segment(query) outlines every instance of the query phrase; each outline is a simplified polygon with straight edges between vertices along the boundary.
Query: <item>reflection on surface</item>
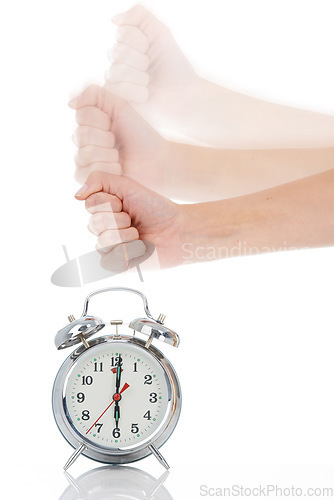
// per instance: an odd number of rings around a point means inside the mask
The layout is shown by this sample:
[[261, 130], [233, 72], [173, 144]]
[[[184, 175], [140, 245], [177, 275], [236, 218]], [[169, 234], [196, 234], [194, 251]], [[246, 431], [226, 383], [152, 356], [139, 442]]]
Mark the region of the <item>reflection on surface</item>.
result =
[[154, 498], [154, 500], [173, 500], [171, 496], [163, 484], [169, 474], [168, 470], [157, 479], [145, 472], [137, 468], [121, 466], [104, 466], [87, 472], [75, 479], [65, 471], [65, 476], [70, 484], [61, 496], [59, 500], [97, 499], [95, 500], [111, 499], [116, 500], [120, 499], [127, 500], [149, 500]]

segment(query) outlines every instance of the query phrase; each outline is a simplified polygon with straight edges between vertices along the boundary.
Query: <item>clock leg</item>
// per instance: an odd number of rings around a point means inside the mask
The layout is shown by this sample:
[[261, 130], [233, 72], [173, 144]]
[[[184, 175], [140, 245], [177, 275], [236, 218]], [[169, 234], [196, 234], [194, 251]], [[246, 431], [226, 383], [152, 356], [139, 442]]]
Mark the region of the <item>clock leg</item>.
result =
[[168, 464], [160, 452], [154, 445], [152, 445], [148, 446], [149, 449], [152, 453], [157, 459], [167, 470], [170, 468]]
[[81, 454], [81, 453], [87, 449], [87, 447], [83, 444], [79, 446], [71, 456], [66, 463], [63, 468], [65, 472], [71, 465], [72, 465]]

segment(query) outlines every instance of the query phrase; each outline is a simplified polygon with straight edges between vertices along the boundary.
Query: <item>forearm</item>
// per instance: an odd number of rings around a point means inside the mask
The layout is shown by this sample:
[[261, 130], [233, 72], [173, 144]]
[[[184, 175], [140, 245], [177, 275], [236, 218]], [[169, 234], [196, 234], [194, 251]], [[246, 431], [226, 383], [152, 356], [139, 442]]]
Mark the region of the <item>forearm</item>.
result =
[[200, 79], [187, 100], [187, 109], [183, 111], [182, 126], [180, 132], [201, 143], [217, 147], [242, 149], [287, 148], [320, 148], [334, 146], [334, 117], [319, 113], [292, 108], [253, 98], [230, 90], [202, 79]]
[[266, 189], [289, 182], [330, 169], [334, 163], [334, 148], [314, 149], [242, 150], [232, 150], [211, 148], [168, 142], [164, 156], [166, 164], [162, 170], [164, 176], [163, 183], [165, 195], [178, 199], [200, 201], [208, 201], [239, 196]]
[[209, 260], [230, 256], [254, 254], [272, 251], [318, 247], [334, 245], [334, 168], [325, 172], [273, 188], [249, 195], [232, 199], [208, 203], [183, 206], [186, 221], [183, 250], [184, 259], [192, 261]]

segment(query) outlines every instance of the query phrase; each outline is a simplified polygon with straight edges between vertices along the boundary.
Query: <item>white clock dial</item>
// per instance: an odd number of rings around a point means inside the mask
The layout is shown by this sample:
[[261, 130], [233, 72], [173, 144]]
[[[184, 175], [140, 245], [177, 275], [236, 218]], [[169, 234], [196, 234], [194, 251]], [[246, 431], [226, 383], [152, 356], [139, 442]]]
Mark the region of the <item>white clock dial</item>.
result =
[[65, 392], [65, 410], [71, 423], [78, 433], [91, 442], [100, 447], [111, 449], [130, 449], [145, 443], [155, 434], [159, 432], [165, 421], [171, 397], [170, 387], [163, 368], [159, 362], [150, 352], [131, 343], [113, 341], [92, 347], [82, 354], [68, 376]]

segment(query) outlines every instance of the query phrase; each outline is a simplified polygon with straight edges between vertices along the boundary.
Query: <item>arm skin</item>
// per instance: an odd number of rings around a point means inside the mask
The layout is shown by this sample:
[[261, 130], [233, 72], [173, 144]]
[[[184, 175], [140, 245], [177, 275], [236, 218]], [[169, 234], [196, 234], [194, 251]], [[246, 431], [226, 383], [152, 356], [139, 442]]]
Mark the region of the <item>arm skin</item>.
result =
[[330, 246], [334, 245], [334, 168], [325, 172], [259, 192], [245, 196], [221, 201], [185, 206], [184, 208], [188, 213], [188, 227], [191, 227], [192, 240], [188, 250], [204, 247], [201, 258], [196, 260], [201, 260], [204, 256], [205, 260], [227, 256], [241, 255], [283, 250]]
[[160, 260], [161, 267], [170, 267], [186, 263], [213, 260], [225, 257], [282, 250], [318, 247], [334, 245], [334, 168], [325, 172], [245, 196], [212, 202], [185, 205], [177, 204], [126, 177], [97, 172], [91, 173], [85, 184], [76, 195], [77, 199], [86, 200], [86, 208], [92, 215], [90, 227], [98, 237], [98, 246], [103, 248], [106, 268], [108, 252], [113, 251], [115, 227], [114, 222], [108, 221], [108, 212], [99, 213], [98, 206], [109, 201], [112, 206], [118, 198], [121, 205], [117, 210], [126, 212], [131, 220], [123, 231], [124, 241], [140, 239], [152, 242], [155, 246]]
[[211, 146], [232, 149], [267, 149], [290, 148], [324, 148], [333, 146], [334, 136], [334, 117], [320, 113], [285, 106], [265, 101], [235, 92], [200, 78], [192, 91], [193, 95], [187, 99], [181, 107], [183, 108], [180, 126], [175, 122], [176, 130], [188, 137], [201, 143], [205, 143]]
[[96, 85], [91, 85], [69, 104], [75, 110], [78, 127], [74, 135], [75, 142], [78, 147], [76, 178], [83, 184], [92, 170], [102, 170], [109, 173], [121, 173], [170, 198], [194, 201], [207, 201], [238, 196], [268, 188], [329, 169], [334, 163], [334, 148], [314, 149], [241, 150], [219, 149], [177, 143], [166, 140], [159, 134], [125, 101]]
[[231, 150], [211, 148], [168, 142], [163, 159], [163, 166], [162, 193], [175, 199], [199, 201], [209, 201], [240, 196], [263, 190], [331, 169], [334, 164], [334, 148], [314, 149], [243, 150]]

